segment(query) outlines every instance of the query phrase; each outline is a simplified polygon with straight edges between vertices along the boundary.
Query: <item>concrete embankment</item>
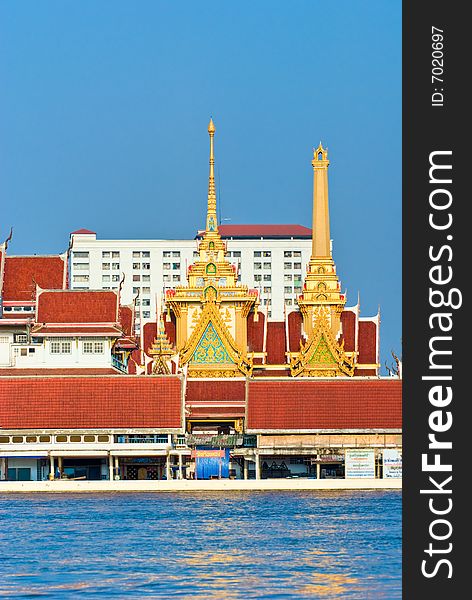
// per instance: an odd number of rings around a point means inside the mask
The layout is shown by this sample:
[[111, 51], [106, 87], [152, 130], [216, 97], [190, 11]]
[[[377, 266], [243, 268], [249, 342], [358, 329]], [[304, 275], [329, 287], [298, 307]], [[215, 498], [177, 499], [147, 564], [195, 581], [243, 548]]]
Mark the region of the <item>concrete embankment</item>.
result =
[[293, 491], [326, 490], [344, 490], [401, 489], [402, 479], [301, 479], [231, 480], [181, 480], [161, 481], [143, 480], [95, 481], [71, 481], [67, 480], [47, 481], [0, 482], [0, 493], [23, 493], [46, 492], [52, 493], [141, 492], [168, 492], [255, 491]]

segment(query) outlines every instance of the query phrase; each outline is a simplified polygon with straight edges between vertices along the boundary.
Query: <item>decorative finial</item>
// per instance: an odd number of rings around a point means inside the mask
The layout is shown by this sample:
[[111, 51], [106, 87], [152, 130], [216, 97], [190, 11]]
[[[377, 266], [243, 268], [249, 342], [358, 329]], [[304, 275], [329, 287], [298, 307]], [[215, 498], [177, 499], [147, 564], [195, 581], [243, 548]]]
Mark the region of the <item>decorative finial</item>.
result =
[[215, 131], [215, 127], [212, 118], [210, 118], [210, 121], [208, 127], [208, 132], [211, 136], [212, 133], [213, 135]]
[[328, 159], [328, 155], [327, 148], [324, 148], [321, 141], [320, 140], [319, 146], [315, 149], [316, 148], [313, 149], [314, 153], [314, 160], [326, 160]]

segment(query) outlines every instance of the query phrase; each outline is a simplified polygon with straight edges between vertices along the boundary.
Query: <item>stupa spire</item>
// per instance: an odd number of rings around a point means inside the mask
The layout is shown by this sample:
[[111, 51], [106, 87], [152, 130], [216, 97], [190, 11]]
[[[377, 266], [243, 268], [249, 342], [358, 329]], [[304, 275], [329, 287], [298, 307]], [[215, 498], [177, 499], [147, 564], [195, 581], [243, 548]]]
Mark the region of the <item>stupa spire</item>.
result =
[[215, 180], [214, 169], [214, 141], [215, 127], [212, 118], [210, 118], [208, 129], [210, 140], [209, 174], [208, 187], [207, 220], [206, 218], [206, 233], [218, 233], [217, 219], [216, 200]]
[[331, 256], [330, 239], [330, 225], [329, 214], [328, 191], [328, 169], [329, 163], [327, 149], [323, 148], [321, 141], [318, 148], [314, 149], [314, 154], [312, 164], [314, 173], [313, 188], [313, 213], [312, 244], [312, 258], [327, 258]]

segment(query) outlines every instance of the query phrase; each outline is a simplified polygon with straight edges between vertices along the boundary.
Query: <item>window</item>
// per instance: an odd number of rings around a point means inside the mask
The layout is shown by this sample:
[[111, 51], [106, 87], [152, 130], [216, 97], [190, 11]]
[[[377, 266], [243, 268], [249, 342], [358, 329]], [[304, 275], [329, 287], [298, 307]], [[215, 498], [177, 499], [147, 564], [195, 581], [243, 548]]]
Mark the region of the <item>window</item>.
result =
[[150, 280], [150, 275], [142, 275], [142, 281], [145, 282], [149, 282]]
[[254, 263], [254, 270], [261, 270], [262, 266], [262, 264], [260, 263]]
[[294, 277], [294, 282], [302, 283], [301, 282], [301, 274], [295, 274]]
[[173, 275], [172, 280], [175, 282], [180, 282], [180, 275]]
[[301, 251], [294, 251], [293, 254], [294, 257], [301, 257]]
[[104, 352], [104, 342], [102, 341], [84, 341], [82, 345], [83, 353], [86, 354], [103, 354]]
[[261, 251], [254, 251], [254, 257], [261, 257]]
[[294, 262], [294, 269], [299, 270], [301, 270], [301, 264], [300, 262], [296, 262], [295, 264]]
[[271, 251], [264, 251], [263, 253], [263, 257], [271, 257]]
[[113, 264], [112, 262], [112, 269], [115, 270], [119, 270], [120, 268], [120, 263], [118, 263], [114, 262]]
[[89, 252], [87, 251], [78, 251], [73, 253], [73, 257], [76, 258], [89, 258]]
[[265, 286], [263, 289], [264, 292], [267, 293], [271, 293], [271, 287], [269, 286]]
[[[25, 334], [15, 334], [14, 339], [15, 339], [15, 343], [23, 344], [27, 344], [28, 342], [28, 336]], [[6, 338], [7, 340], [8, 342], [8, 338]]]
[[150, 258], [150, 252], [148, 251], [142, 251], [141, 255], [143, 259], [144, 258]]
[[71, 354], [71, 342], [69, 341], [63, 341], [55, 340], [50, 342], [50, 353], [53, 354]]
[[302, 289], [301, 286], [295, 286], [294, 288], [294, 292], [297, 293], [301, 293]]
[[264, 262], [263, 264], [263, 268], [266, 269], [264, 270], [271, 269], [271, 263], [269, 262]]
[[89, 263], [73, 263], [73, 269], [76, 270], [89, 270]]
[[234, 256], [232, 257], [241, 257], [241, 252], [239, 251], [234, 251], [232, 255]]
[[163, 269], [166, 270], [170, 270], [171, 266], [171, 264], [169, 263], [163, 263]]
[[284, 282], [291, 282], [292, 280], [292, 275], [290, 274], [285, 274], [284, 277]]
[[89, 275], [74, 275], [73, 277], [73, 281], [76, 282], [88, 282], [89, 280]]
[[132, 268], [136, 270], [140, 269], [141, 266], [140, 263], [136, 262], [134, 262], [132, 266]]
[[292, 256], [292, 252], [290, 251], [284, 251], [284, 258], [291, 258]]
[[150, 263], [144, 262], [146, 263], [142, 263], [142, 269], [145, 270], [150, 270]]
[[143, 293], [146, 294], [150, 294], [150, 287], [143, 287], [142, 290]]
[[264, 281], [271, 281], [271, 275], [264, 275], [263, 278]]
[[102, 263], [102, 270], [110, 270], [110, 263]]
[[255, 275], [254, 276], [254, 280], [258, 282], [262, 281], [262, 275], [257, 274]]
[[113, 275], [112, 276], [112, 281], [116, 282], [120, 281], [120, 276], [117, 274]]
[[290, 286], [285, 286], [284, 289], [284, 293], [292, 293], [292, 287]]
[[111, 253], [109, 252], [111, 251], [102, 251], [102, 258], [110, 258]]
[[140, 306], [140, 299], [138, 299], [140, 298], [136, 299], [135, 304], [137, 307]]
[[180, 270], [180, 263], [172, 263], [172, 269], [175, 270]]
[[110, 275], [102, 275], [102, 282], [109, 282], [110, 280]]
[[166, 274], [164, 274], [163, 277], [163, 281], [166, 282], [170, 282], [170, 275]]
[[112, 258], [119, 258], [120, 256], [120, 252], [118, 251], [113, 251], [111, 254]]
[[133, 251], [132, 256], [134, 258], [140, 258], [140, 252], [138, 251]]
[[290, 298], [286, 298], [285, 301], [285, 303], [287, 306], [291, 306], [292, 304], [292, 299]]
[[290, 262], [284, 262], [284, 269], [286, 270], [290, 270], [292, 267], [292, 263]]
[[150, 306], [150, 301], [151, 303], [150, 299], [143, 299], [142, 302], [142, 306]]
[[173, 257], [180, 257], [180, 251], [173, 251], [172, 254]]
[[142, 315], [144, 319], [145, 318], [150, 318], [150, 311], [143, 311]]
[[135, 294], [139, 293], [139, 287], [133, 287], [133, 294]]
[[141, 276], [139, 275], [134, 274], [133, 277], [133, 281], [140, 281]]
[[199, 256], [199, 252], [198, 251], [194, 251], [193, 253], [193, 257], [196, 258], [200, 257]]
[[[163, 257], [166, 258], [172, 257], [171, 256], [171, 252], [169, 251], [164, 251], [163, 253]], [[198, 253], [197, 254], [198, 256]]]

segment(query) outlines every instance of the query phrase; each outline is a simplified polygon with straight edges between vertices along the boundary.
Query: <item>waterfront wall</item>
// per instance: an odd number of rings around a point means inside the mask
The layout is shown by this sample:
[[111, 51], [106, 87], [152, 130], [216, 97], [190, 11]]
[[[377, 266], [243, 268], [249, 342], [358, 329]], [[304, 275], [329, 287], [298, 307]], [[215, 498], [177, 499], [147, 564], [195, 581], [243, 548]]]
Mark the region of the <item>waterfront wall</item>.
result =
[[74, 481], [68, 480], [46, 481], [0, 482], [0, 493], [20, 493], [47, 492], [51, 493], [102, 492], [200, 492], [223, 491], [231, 492], [248, 491], [300, 491], [335, 490], [401, 489], [402, 483], [401, 479], [329, 479], [325, 480], [303, 479], [230, 480], [181, 480], [157, 481], [145, 480], [93, 481]]

